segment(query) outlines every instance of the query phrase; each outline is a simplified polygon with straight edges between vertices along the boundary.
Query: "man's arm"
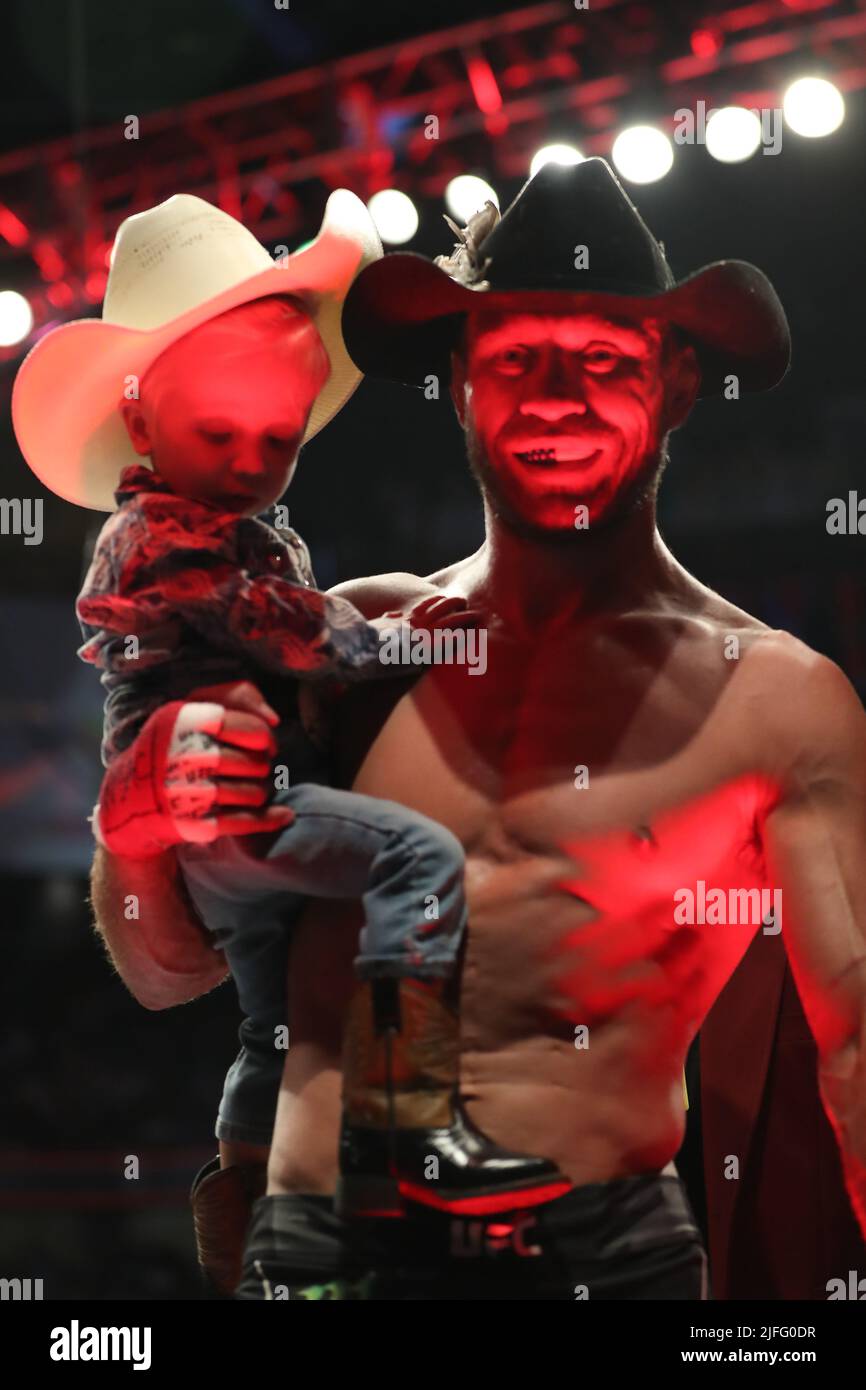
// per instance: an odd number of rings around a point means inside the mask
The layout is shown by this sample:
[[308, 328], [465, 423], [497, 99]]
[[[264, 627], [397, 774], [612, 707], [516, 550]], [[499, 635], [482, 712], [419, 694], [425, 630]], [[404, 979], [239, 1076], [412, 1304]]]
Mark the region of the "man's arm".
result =
[[790, 673], [780, 700], [781, 686], [774, 696], [793, 754], [780, 775], [780, 798], [765, 820], [764, 837], [769, 879], [782, 893], [782, 932], [796, 982], [819, 1052], [819, 1080], [823, 1102], [839, 1141], [849, 1195], [862, 1230], [866, 1235], [866, 872], [866, 714], [849, 682], [832, 663], [811, 653], [799, 659], [800, 670]]
[[91, 897], [96, 927], [118, 974], [139, 1003], [151, 1010], [165, 1009], [198, 997], [223, 982], [228, 972], [223, 954], [214, 948], [198, 920], [186, 894], [173, 850], [144, 860], [119, 859], [97, 845], [91, 872]]

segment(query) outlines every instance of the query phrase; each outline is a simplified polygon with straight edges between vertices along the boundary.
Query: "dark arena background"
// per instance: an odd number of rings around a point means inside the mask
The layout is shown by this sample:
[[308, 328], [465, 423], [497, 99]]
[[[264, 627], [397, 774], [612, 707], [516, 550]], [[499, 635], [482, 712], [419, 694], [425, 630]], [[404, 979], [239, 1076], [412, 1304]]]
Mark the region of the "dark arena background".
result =
[[[660, 499], [660, 531], [683, 565], [734, 603], [834, 659], [866, 698], [866, 508], [857, 512], [864, 465], [866, 3], [862, 0], [761, 0], [750, 4], [554, 0], [519, 8], [473, 0], [359, 5], [343, 0], [154, 0], [135, 6], [104, 0], [5, 0], [1, 17], [4, 77], [0, 94], [0, 393], [3, 531], [0, 541], [0, 887], [3, 957], [0, 1044], [0, 1277], [41, 1280], [45, 1300], [197, 1300], [199, 1283], [188, 1203], [191, 1175], [214, 1153], [213, 1122], [225, 1070], [235, 1054], [238, 1007], [230, 983], [186, 1007], [150, 1013], [135, 1002], [106, 962], [86, 897], [93, 842], [87, 820], [100, 784], [101, 693], [93, 674], [78, 659], [74, 601], [100, 518], [40, 489], [16, 446], [8, 411], [13, 379], [26, 351], [60, 322], [100, 314], [114, 234], [122, 219], [183, 190], [211, 201], [242, 221], [273, 255], [315, 236], [328, 192], [346, 186], [371, 207], [385, 245], [435, 256], [452, 247], [443, 211], [462, 222], [489, 195], [506, 208], [548, 146], [562, 159], [608, 157], [679, 275], [720, 258], [752, 260], [769, 275], [790, 317], [794, 362], [782, 385], [764, 397], [702, 402], [673, 441]], [[309, 543], [319, 586], [391, 569], [425, 575], [478, 548], [483, 534], [481, 507], [450, 401], [367, 379], [338, 418], [304, 450], [289, 500], [291, 521]], [[698, 1053], [691, 1053], [689, 1133], [679, 1161], [699, 1220], [704, 1222]], [[732, 106], [777, 114], [776, 133], [734, 120], [703, 130], [700, 113]], [[814, 1242], [821, 1216], [796, 1208], [784, 1234], [793, 1261]], [[45, 502], [39, 543], [15, 525], [15, 498]], [[756, 1231], [750, 1298], [778, 1296], [761, 1282], [763, 1232]], [[846, 527], [827, 525], [833, 499], [844, 499]], [[683, 139], [682, 110], [697, 114], [692, 139]], [[813, 1044], [805, 1039], [802, 1066], [815, 1070]]]

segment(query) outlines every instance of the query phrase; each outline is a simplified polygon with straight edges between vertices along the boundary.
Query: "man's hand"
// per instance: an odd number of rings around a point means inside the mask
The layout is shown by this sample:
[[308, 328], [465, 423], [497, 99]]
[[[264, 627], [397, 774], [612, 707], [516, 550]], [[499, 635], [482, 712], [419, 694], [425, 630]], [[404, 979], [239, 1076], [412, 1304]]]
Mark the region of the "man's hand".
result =
[[113, 854], [129, 859], [148, 858], [180, 843], [208, 843], [223, 835], [242, 835], [274, 831], [292, 822], [291, 809], [267, 806], [271, 766], [276, 747], [273, 732], [280, 719], [250, 682], [241, 682], [196, 690], [189, 701], [166, 704], [149, 718], [133, 745], [114, 760], [103, 781], [99, 804], [94, 813], [94, 833]]

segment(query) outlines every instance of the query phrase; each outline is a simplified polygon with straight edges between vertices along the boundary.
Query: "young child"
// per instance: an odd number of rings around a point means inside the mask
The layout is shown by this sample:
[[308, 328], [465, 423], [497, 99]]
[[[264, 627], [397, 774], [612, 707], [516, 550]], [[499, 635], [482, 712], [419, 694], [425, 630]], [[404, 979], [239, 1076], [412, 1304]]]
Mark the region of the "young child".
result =
[[[272, 293], [223, 309], [173, 338], [150, 360], [133, 397], [119, 407], [134, 454], [151, 462], [123, 467], [115, 493], [116, 510], [103, 528], [76, 608], [86, 640], [79, 654], [100, 669], [107, 692], [103, 757], [106, 765], [131, 745], [150, 714], [204, 686], [247, 678], [285, 715], [278, 732], [276, 807], [285, 812], [285, 824], [271, 836], [184, 845], [177, 853], [190, 897], [229, 963], [246, 1017], [242, 1049], [224, 1096], [217, 1133], [223, 1138], [244, 1140], [251, 1112], [269, 1133], [284, 1058], [276, 1037], [286, 1022], [285, 973], [287, 935], [304, 896], [363, 898], [365, 918], [356, 964], [360, 984], [346, 1029], [340, 1207], [345, 1215], [401, 1214], [405, 1197], [455, 1211], [510, 1209], [553, 1197], [568, 1186], [548, 1161], [502, 1150], [473, 1127], [460, 1106], [457, 1090], [457, 1017], [453, 1002], [456, 957], [466, 924], [462, 848], [445, 828], [397, 804], [329, 787], [296, 715], [298, 684], [332, 676], [342, 681], [380, 679], [396, 671], [379, 661], [380, 637], [394, 619], [368, 622], [348, 601], [316, 590], [305, 545], [293, 531], [281, 536], [257, 517], [282, 497], [294, 473], [311, 414], [331, 378], [331, 363], [301, 285], [288, 295]], [[428, 604], [407, 615], [420, 626], [431, 620]], [[438, 1180], [427, 1179], [433, 1157], [438, 1160]]]

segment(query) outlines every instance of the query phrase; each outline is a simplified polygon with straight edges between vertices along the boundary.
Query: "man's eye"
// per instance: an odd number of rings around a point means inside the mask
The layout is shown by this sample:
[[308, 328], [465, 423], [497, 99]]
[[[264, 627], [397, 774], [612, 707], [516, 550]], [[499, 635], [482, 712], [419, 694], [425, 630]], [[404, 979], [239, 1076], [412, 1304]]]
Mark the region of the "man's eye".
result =
[[297, 446], [297, 440], [294, 436], [290, 437], [273, 434], [266, 435], [266, 441], [269, 446], [279, 451], [287, 451], [293, 449]]
[[495, 359], [496, 368], [506, 374], [517, 374], [528, 367], [531, 357], [529, 350], [523, 347], [514, 346], [500, 350]]
[[615, 370], [623, 360], [622, 355], [612, 349], [598, 347], [587, 351], [583, 355], [583, 362], [587, 369], [596, 374], [606, 374]]
[[203, 429], [199, 432], [206, 442], [215, 446], [223, 446], [229, 443], [231, 436], [231, 431], [218, 431]]

